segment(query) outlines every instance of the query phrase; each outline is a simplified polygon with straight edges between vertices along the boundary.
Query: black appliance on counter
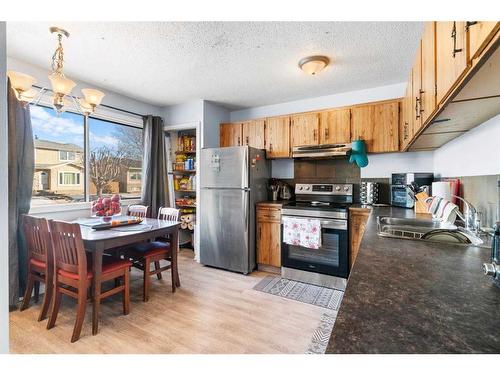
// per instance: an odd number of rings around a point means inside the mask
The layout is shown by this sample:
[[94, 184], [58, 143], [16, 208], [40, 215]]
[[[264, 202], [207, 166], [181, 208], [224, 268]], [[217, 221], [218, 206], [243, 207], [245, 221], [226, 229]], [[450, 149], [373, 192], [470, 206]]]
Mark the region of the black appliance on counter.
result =
[[392, 206], [395, 206], [407, 208], [413, 208], [415, 202], [407, 185], [414, 183], [420, 187], [423, 186], [429, 186], [430, 189], [434, 180], [434, 173], [393, 173], [391, 181], [391, 202]]
[[[313, 249], [287, 244], [282, 240], [281, 248], [282, 268], [282, 276], [289, 279], [345, 290], [349, 268], [348, 214], [349, 206], [353, 201], [353, 184], [295, 184], [295, 201], [283, 206], [282, 213], [282, 222], [288, 217], [318, 219], [321, 224], [321, 248]], [[283, 240], [283, 224], [281, 231]]]

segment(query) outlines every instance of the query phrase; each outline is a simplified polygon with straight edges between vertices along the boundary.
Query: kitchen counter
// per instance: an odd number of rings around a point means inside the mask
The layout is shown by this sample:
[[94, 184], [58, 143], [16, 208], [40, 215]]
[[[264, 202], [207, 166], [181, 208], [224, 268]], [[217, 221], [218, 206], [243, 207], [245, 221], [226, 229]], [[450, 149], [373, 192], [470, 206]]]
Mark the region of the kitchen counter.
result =
[[391, 207], [374, 207], [368, 219], [358, 254], [349, 278], [346, 291], [329, 342], [326, 353], [500, 353], [500, 289], [494, 286], [491, 278], [482, 274], [482, 263], [490, 261], [490, 250], [478, 247], [379, 237], [377, 233], [377, 216], [414, 217], [413, 210]]
[[275, 207], [280, 208], [285, 204], [289, 203], [291, 201], [287, 200], [270, 200], [268, 201], [261, 201], [256, 204], [258, 206], [273, 206]]

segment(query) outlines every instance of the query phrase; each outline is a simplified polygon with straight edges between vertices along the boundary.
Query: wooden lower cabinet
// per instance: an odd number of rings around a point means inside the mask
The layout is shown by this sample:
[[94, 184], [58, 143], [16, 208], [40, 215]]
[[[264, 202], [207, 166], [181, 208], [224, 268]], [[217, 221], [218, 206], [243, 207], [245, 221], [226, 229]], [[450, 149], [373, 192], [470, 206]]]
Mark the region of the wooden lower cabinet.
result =
[[281, 267], [281, 206], [274, 204], [272, 206], [260, 205], [257, 206], [257, 211], [256, 240], [257, 260], [258, 266], [270, 266], [278, 268]]
[[349, 266], [351, 270], [354, 263], [358, 253], [360, 245], [364, 232], [367, 221], [371, 211], [371, 209], [367, 208], [351, 208], [349, 211], [349, 239], [350, 243]]

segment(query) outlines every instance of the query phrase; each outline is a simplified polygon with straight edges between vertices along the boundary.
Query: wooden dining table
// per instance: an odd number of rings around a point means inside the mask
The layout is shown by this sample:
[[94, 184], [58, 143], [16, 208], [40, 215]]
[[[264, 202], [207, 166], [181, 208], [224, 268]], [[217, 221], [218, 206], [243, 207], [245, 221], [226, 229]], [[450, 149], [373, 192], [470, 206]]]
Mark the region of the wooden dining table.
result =
[[102, 260], [104, 252], [111, 253], [133, 244], [148, 241], [160, 237], [165, 237], [169, 236], [172, 247], [172, 267], [171, 271], [175, 276], [175, 283], [178, 288], [180, 284], [178, 276], [177, 263], [176, 259], [178, 251], [178, 233], [180, 222], [167, 221], [158, 219], [144, 218], [140, 224], [136, 224], [100, 230], [93, 229], [84, 221], [89, 219], [81, 219], [74, 221], [80, 224], [82, 237], [84, 244], [85, 250], [92, 253], [93, 265], [92, 264], [93, 278], [93, 304], [92, 327], [92, 335], [98, 334], [99, 309], [100, 307], [101, 289]]

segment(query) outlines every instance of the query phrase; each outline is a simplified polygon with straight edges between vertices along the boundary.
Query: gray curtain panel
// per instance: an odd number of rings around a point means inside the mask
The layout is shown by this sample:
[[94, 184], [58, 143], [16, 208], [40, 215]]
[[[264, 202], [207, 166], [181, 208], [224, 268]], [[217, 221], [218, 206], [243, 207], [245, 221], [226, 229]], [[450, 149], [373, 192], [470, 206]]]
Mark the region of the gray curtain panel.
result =
[[167, 174], [167, 159], [163, 127], [163, 118], [149, 115], [144, 118], [143, 138], [144, 150], [143, 156], [142, 175], [143, 182], [141, 195], [143, 204], [149, 206], [148, 215], [151, 217], [156, 217], [159, 208], [169, 206]]
[[34, 167], [34, 147], [29, 105], [24, 108], [17, 100], [9, 81], [8, 86], [8, 149], [9, 200], [9, 306], [16, 306], [25, 289], [27, 278], [27, 251], [24, 237], [19, 222], [20, 215], [29, 213], [32, 194]]

